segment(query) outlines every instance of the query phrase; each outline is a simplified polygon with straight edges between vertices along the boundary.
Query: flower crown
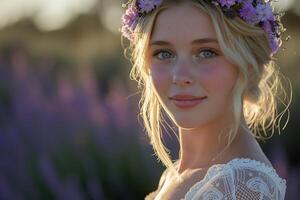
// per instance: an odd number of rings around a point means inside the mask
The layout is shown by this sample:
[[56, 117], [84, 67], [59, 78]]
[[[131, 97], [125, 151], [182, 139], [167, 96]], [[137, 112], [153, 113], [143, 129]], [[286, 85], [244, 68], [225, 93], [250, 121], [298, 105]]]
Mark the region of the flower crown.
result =
[[[272, 50], [272, 54], [276, 53], [280, 45], [280, 38], [281, 34], [284, 30], [281, 24], [280, 20], [281, 14], [273, 12], [271, 5], [271, 0], [203, 0], [203, 1], [220, 7], [223, 12], [227, 17], [232, 18], [237, 16], [249, 24], [261, 27], [265, 32], [267, 36], [270, 47]], [[133, 41], [134, 37], [134, 31], [137, 25], [139, 19], [154, 10], [162, 4], [163, 0], [136, 0], [136, 3], [130, 2], [125, 5], [123, 3], [123, 7], [127, 8], [125, 12], [122, 17], [122, 24], [121, 31], [122, 35], [131, 41]]]

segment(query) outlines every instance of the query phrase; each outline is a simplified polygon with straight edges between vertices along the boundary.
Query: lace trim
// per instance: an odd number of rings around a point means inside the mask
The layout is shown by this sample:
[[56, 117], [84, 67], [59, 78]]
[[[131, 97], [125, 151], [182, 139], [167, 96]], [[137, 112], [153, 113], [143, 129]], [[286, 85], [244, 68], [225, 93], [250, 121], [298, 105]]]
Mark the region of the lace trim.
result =
[[249, 158], [235, 158], [224, 164], [216, 164], [210, 167], [207, 172], [204, 178], [200, 181], [194, 184], [189, 190], [186, 194], [184, 198], [186, 200], [192, 199], [193, 195], [209, 180], [213, 177], [219, 172], [222, 171], [226, 173], [230, 170], [235, 167], [243, 167], [252, 168], [268, 174], [273, 181], [279, 185], [278, 189], [279, 188], [280, 192], [283, 196], [285, 195], [286, 185], [286, 180], [280, 177], [279, 176], [274, 168], [260, 161], [251, 159]]

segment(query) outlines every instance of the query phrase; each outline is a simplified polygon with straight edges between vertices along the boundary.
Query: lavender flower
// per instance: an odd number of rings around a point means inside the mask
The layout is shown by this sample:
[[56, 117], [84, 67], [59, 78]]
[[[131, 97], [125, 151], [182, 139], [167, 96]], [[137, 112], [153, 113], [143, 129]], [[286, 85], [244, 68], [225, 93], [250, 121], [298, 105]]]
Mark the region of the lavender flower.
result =
[[132, 4], [130, 4], [128, 8], [124, 14], [123, 13], [122, 20], [122, 27], [121, 31], [124, 36], [130, 40], [134, 39], [133, 38], [133, 33], [135, 28], [137, 24], [138, 18], [138, 13], [134, 5]]
[[252, 0], [235, 0], [238, 2], [236, 3], [241, 3], [245, 4], [248, 3], [252, 3], [254, 1]]
[[131, 4], [126, 11], [126, 12], [122, 17], [122, 22], [128, 26], [131, 27], [135, 25], [136, 21], [137, 17], [138, 19], [138, 14], [136, 9], [135, 6], [134, 6]]
[[279, 47], [279, 43], [278, 38], [271, 36], [273, 37], [269, 37], [269, 41], [272, 52], [272, 54], [276, 53], [278, 51]]
[[236, 0], [218, 0], [221, 6], [224, 7], [224, 6], [228, 7], [228, 8], [236, 3]]
[[270, 45], [270, 47], [272, 51], [272, 53], [274, 53], [278, 50], [279, 46], [279, 43], [277, 37], [273, 34], [275, 33], [271, 30], [273, 30], [272, 25], [269, 21], [264, 21], [262, 25], [262, 27], [266, 33], [267, 35], [268, 40]]
[[133, 41], [133, 39], [134, 39], [132, 30], [130, 29], [126, 26], [122, 26], [121, 31], [122, 35], [128, 39], [128, 40]]
[[275, 20], [275, 17], [272, 11], [272, 9], [270, 4], [269, 2], [265, 4], [259, 4], [256, 6], [256, 10], [257, 16], [259, 20], [260, 21], [264, 21], [268, 20], [273, 21]]
[[155, 9], [158, 6], [162, 3], [162, 0], [139, 0], [138, 3], [138, 7], [140, 8], [141, 12], [145, 12], [148, 13]]
[[246, 22], [251, 24], [255, 24], [259, 22], [257, 17], [256, 15], [256, 11], [252, 4], [250, 3], [245, 3], [241, 9], [240, 10], [240, 17], [246, 21]]

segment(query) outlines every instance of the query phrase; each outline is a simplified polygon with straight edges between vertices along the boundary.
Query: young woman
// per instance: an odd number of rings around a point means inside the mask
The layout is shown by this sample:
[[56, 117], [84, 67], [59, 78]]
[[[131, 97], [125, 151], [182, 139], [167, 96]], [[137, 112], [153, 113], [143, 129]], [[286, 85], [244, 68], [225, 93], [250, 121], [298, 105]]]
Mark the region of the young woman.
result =
[[[279, 177], [256, 140], [265, 138], [268, 127], [274, 130], [278, 118], [276, 98], [282, 88], [280, 80], [280, 73], [276, 68], [273, 57], [281, 44], [280, 35], [283, 30], [280, 20], [280, 16], [272, 10], [270, 3], [263, 0], [133, 0], [126, 5], [127, 10], [122, 19], [122, 35], [130, 40], [131, 59], [133, 63], [131, 74], [132, 78], [137, 80], [142, 90], [141, 113], [151, 143], [157, 156], [167, 167], [160, 179], [157, 190], [148, 195], [145, 199], [235, 199], [242, 200], [274, 199], [279, 200], [284, 199], [286, 187], [286, 181]], [[165, 124], [164, 113], [168, 116], [178, 129], [178, 137], [180, 148], [178, 161], [173, 162], [162, 140], [161, 129]]]

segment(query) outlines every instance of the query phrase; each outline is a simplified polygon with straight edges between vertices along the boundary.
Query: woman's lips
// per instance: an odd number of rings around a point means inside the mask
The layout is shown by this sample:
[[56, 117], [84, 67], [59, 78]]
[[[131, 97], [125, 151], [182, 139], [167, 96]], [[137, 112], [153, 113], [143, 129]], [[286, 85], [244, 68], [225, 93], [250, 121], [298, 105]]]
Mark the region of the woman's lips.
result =
[[191, 108], [196, 106], [201, 103], [201, 102], [207, 98], [208, 97], [194, 97], [188, 96], [190, 97], [184, 96], [177, 97], [179, 96], [175, 97], [172, 97], [170, 98], [175, 105], [176, 106], [180, 108]]

